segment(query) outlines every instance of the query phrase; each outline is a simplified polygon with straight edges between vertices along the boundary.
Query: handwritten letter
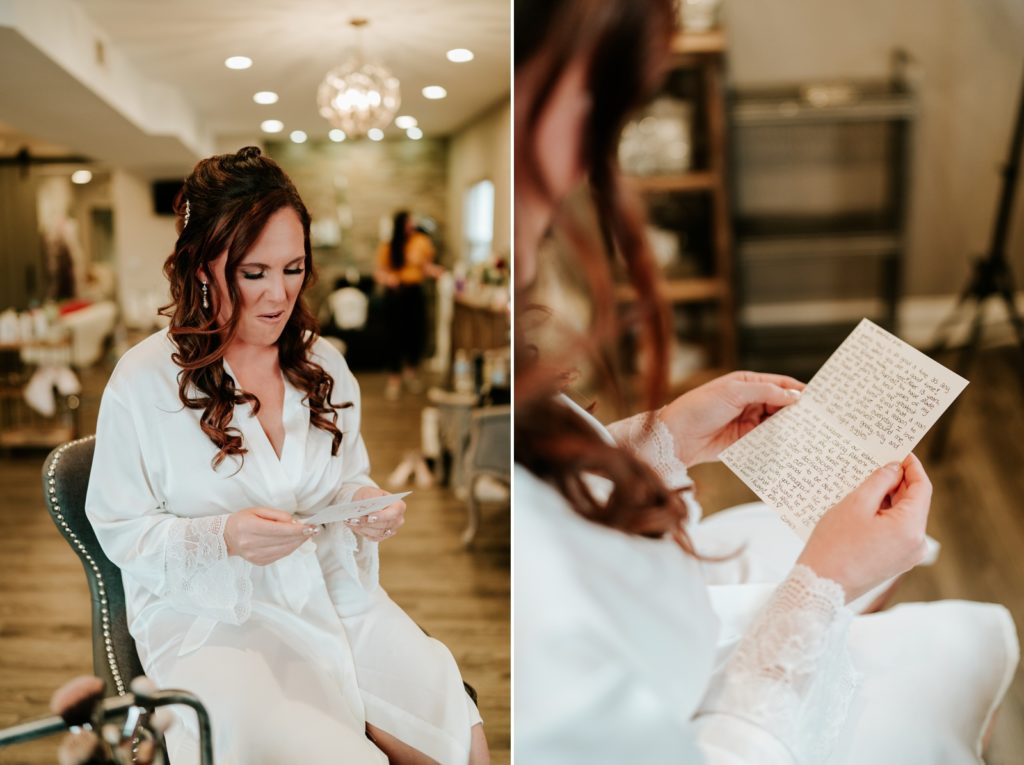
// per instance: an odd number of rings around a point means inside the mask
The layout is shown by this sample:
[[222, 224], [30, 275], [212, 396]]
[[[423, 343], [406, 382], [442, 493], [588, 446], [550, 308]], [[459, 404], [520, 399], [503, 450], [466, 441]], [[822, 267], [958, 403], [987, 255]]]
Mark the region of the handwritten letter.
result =
[[968, 382], [865, 318], [838, 348], [808, 384], [799, 402], [777, 413], [720, 454], [720, 459], [756, 494], [780, 513], [781, 518], [805, 540], [822, 515], [881, 465], [903, 460], [966, 386]]

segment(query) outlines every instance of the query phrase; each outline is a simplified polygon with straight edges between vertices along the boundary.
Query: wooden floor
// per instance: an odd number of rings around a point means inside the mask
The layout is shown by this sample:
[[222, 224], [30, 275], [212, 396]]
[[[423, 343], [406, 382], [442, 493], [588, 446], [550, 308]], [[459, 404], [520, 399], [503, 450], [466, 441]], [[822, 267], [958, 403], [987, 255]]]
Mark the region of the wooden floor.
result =
[[[409, 498], [406, 524], [399, 535], [382, 546], [382, 582], [390, 594], [421, 626], [450, 647], [467, 681], [476, 688], [495, 765], [506, 765], [510, 760], [510, 635], [509, 520], [506, 506], [485, 506], [481, 532], [473, 551], [464, 551], [458, 540], [465, 520], [463, 504], [444, 488], [418, 490]], [[45, 512], [39, 474], [43, 453], [0, 458], [0, 728], [45, 714], [52, 691], [72, 676], [91, 673], [91, 638], [87, 588], [81, 566]], [[406, 450], [419, 444], [419, 413], [425, 398], [408, 396], [395, 403], [383, 399], [384, 375], [359, 375], [363, 393], [363, 427], [376, 478], [381, 484]], [[0, 750], [0, 763], [24, 765], [53, 765], [54, 739]], [[99, 370], [86, 378], [83, 400], [83, 432], [92, 432], [105, 374]]]
[[[1024, 394], [1009, 348], [984, 352], [973, 372], [957, 414], [949, 449], [943, 462], [927, 458], [928, 439], [919, 450], [936, 488], [929, 530], [944, 546], [937, 565], [912, 571], [903, 581], [896, 601], [966, 598], [1004, 603], [1024, 625]], [[499, 507], [488, 508], [480, 543], [474, 552], [462, 552], [457, 539], [463, 523], [461, 504], [442, 488], [415, 492], [402, 533], [384, 546], [382, 576], [389, 593], [424, 627], [451, 647], [468, 681], [477, 687], [496, 764], [509, 763], [509, 562], [507, 514]], [[0, 690], [0, 727], [45, 713], [51, 691], [69, 677], [90, 671], [90, 637], [86, 587], [80, 566], [45, 514], [38, 473], [42, 454], [0, 460]], [[420, 400], [385, 401], [381, 395], [383, 377], [363, 374], [365, 432], [377, 478], [382, 480], [406, 449], [416, 445]], [[987, 761], [990, 765], [1014, 765], [1024, 760], [1024, 673], [1019, 673], [1000, 714]], [[751, 499], [748, 490], [723, 467], [714, 464], [696, 469], [702, 503], [709, 512]], [[53, 764], [52, 742], [0, 750], [0, 763]], [[94, 421], [101, 375], [87, 384], [84, 421]]]
[[[1001, 603], [1011, 610], [1019, 630], [1024, 623], [1024, 387], [1012, 348], [985, 350], [968, 377], [971, 383], [961, 397], [945, 458], [938, 462], [928, 457], [929, 434], [917, 451], [935, 487], [928, 532], [943, 545], [937, 564], [911, 571], [899, 586], [894, 603], [943, 599], [966, 599]], [[990, 765], [1018, 765], [1024, 761], [1024, 673], [1019, 669], [999, 715], [986, 762]], [[698, 467], [694, 472], [702, 505], [708, 513], [757, 498], [721, 464]]]

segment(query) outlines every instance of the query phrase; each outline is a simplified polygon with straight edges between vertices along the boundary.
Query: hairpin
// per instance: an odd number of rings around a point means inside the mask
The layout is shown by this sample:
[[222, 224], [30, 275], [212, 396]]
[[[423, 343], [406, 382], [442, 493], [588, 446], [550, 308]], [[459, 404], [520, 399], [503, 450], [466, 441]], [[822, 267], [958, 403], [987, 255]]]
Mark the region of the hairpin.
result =
[[185, 207], [183, 223], [183, 229], [188, 225], [190, 217], [190, 205], [189, 200], [185, 199]]

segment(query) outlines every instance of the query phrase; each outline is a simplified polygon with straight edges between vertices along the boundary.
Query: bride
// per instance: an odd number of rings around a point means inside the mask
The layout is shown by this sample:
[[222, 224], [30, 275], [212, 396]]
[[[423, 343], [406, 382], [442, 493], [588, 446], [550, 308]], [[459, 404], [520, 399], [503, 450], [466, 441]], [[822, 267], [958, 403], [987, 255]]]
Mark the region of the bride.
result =
[[[615, 339], [607, 249], [623, 259], [639, 300], [652, 401], [658, 396], [668, 330], [638, 212], [622, 188], [614, 157], [624, 117], [655, 89], [665, 64], [674, 18], [672, 0], [519, 0], [516, 4], [515, 136], [516, 178], [516, 323], [514, 580], [515, 616], [514, 738], [517, 760], [530, 765], [652, 763], [811, 765], [964, 765], [981, 762], [985, 733], [1014, 673], [1019, 653], [1014, 624], [1001, 606], [959, 602], [914, 604], [871, 615], [859, 615], [894, 578], [930, 554], [925, 532], [932, 487], [917, 457], [883, 467], [827, 513], [803, 546], [763, 504], [727, 511], [702, 522], [686, 467], [708, 460], [772, 413], [796, 400], [803, 385], [787, 376], [734, 372], [680, 397], [662, 409], [605, 427], [560, 392], [574, 347], [610, 345]], [[589, 286], [594, 317], [588, 338], [575, 338], [555, 353], [542, 353], [523, 327], [547, 232], [553, 225], [564, 231]], [[565, 214], [563, 200], [586, 177], [601, 234], [596, 237]]]
[[[121, 358], [103, 393], [86, 510], [105, 553], [122, 569], [130, 630], [147, 674], [161, 687], [181, 687], [197, 694], [211, 714], [216, 760], [221, 765], [487, 762], [487, 751], [478, 710], [466, 694], [454, 659], [443, 645], [427, 636], [380, 588], [378, 546], [401, 526], [405, 507], [400, 502], [352, 524], [309, 525], [300, 520], [331, 504], [387, 494], [374, 485], [360, 429], [360, 391], [341, 354], [315, 334], [315, 323], [301, 297], [312, 277], [309, 215], [288, 176], [255, 146], [200, 161], [178, 195], [179, 237], [164, 269], [172, 287], [171, 326], [139, 343]], [[197, 761], [195, 721], [184, 715], [168, 734], [170, 760], [177, 765]]]

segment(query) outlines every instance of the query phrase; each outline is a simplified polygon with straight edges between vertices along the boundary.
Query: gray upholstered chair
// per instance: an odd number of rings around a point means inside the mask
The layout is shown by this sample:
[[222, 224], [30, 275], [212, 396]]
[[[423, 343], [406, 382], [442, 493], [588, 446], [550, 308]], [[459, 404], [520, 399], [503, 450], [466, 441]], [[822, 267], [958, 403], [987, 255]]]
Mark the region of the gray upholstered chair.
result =
[[462, 537], [463, 544], [468, 547], [475, 538], [480, 525], [480, 510], [476, 491], [478, 482], [486, 476], [509, 487], [511, 464], [511, 408], [507, 406], [494, 406], [473, 411], [471, 420], [469, 441], [464, 464], [468, 493], [467, 500], [468, 522]]
[[90, 589], [92, 605], [93, 656], [94, 673], [106, 682], [108, 690], [125, 696], [133, 678], [144, 673], [133, 640], [127, 628], [125, 599], [120, 569], [105, 555], [85, 514], [85, 499], [94, 451], [95, 437], [90, 436], [60, 446], [50, 453], [43, 465], [43, 483], [46, 506], [55, 524], [82, 562]]
[[[131, 679], [144, 673], [133, 640], [127, 628], [125, 599], [120, 569], [106, 556], [85, 513], [85, 501], [95, 445], [95, 435], [61, 445], [49, 454], [43, 465], [43, 485], [47, 508], [58, 529], [69, 543], [82, 562], [90, 589], [92, 604], [94, 673], [106, 682], [108, 688], [123, 696], [128, 692]], [[466, 693], [477, 703], [477, 694], [473, 687], [465, 683]]]
[[[130, 692], [130, 682], [143, 672], [134, 641], [127, 628], [125, 599], [120, 569], [106, 557], [85, 514], [85, 501], [95, 446], [95, 435], [65, 443], [53, 450], [45, 460], [42, 473], [46, 506], [55, 524], [82, 562], [91, 594], [94, 674], [105, 682], [107, 690], [133, 699], [130, 703], [141, 703]], [[202, 763], [213, 763], [209, 716], [200, 701], [186, 692], [174, 691], [160, 691], [153, 695], [164, 697], [164, 703], [185, 704], [193, 708], [199, 717], [201, 733], [200, 755]]]

